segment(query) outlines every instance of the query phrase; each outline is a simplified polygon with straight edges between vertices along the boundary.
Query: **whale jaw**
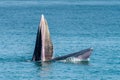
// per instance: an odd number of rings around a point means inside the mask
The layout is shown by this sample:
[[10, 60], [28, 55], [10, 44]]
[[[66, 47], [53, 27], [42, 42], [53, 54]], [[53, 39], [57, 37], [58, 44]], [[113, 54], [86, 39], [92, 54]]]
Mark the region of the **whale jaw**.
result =
[[48, 61], [52, 59], [53, 53], [53, 46], [52, 42], [50, 38], [50, 32], [49, 31], [47, 22], [44, 16], [45, 15], [41, 15], [41, 19], [40, 23], [38, 27], [38, 31], [37, 34], [35, 47], [33, 56], [32, 61], [41, 61], [39, 60], [44, 61]]
[[93, 50], [92, 48], [88, 48], [88, 49], [81, 50], [81, 51], [69, 54], [63, 56], [57, 57], [52, 59], [51, 61], [57, 61], [61, 60], [68, 61], [88, 61], [91, 54]]

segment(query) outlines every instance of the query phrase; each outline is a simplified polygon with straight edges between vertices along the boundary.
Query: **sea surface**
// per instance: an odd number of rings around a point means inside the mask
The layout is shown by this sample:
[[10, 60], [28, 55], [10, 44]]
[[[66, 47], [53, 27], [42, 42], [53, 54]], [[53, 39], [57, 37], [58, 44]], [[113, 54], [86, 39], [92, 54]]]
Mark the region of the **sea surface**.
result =
[[[120, 80], [120, 0], [0, 0], [0, 80]], [[54, 57], [63, 55], [79, 51], [88, 48], [92, 47], [94, 50], [92, 54], [88, 63], [74, 63], [56, 62], [48, 63], [32, 62], [31, 60], [34, 50], [35, 43], [37, 30], [40, 19], [42, 13], [45, 17], [47, 19], [50, 31], [51, 37], [54, 47]]]

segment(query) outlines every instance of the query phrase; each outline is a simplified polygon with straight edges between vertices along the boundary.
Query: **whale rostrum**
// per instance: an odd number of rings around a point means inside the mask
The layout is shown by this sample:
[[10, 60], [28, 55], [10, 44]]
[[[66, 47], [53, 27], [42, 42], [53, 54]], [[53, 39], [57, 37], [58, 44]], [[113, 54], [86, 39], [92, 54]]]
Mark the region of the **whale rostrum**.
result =
[[53, 53], [53, 46], [52, 42], [50, 38], [50, 32], [49, 31], [47, 22], [43, 14], [41, 17], [40, 25], [39, 23], [37, 34], [35, 47], [34, 52], [32, 59], [34, 61], [41, 61], [39, 60], [44, 61], [48, 61], [52, 59]]

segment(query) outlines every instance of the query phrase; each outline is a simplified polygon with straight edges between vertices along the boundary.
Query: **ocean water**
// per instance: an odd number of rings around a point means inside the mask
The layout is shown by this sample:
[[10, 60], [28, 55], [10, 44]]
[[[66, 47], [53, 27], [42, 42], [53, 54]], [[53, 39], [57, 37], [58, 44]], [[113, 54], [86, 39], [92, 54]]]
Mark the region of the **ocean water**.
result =
[[[0, 80], [119, 80], [120, 78], [120, 0], [0, 0]], [[41, 14], [44, 14], [48, 22], [50, 32], [54, 47], [54, 56], [58, 56], [67, 54], [82, 50], [91, 47], [93, 47], [94, 50], [92, 54], [88, 63], [66, 63], [62, 62], [44, 63], [34, 62], [30, 61], [32, 57], [34, 49], [36, 37], [37, 30]]]

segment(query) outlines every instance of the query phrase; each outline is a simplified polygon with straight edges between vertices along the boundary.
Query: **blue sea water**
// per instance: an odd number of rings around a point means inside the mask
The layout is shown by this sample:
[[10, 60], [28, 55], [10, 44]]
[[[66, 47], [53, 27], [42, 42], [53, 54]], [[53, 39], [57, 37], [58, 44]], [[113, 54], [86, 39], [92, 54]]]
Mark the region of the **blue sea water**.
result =
[[[0, 0], [0, 80], [119, 80], [120, 78], [120, 0]], [[36, 62], [32, 62], [30, 61], [32, 57], [34, 49], [36, 37], [37, 30], [41, 14], [44, 14], [48, 22], [51, 36], [53, 42], [54, 48], [54, 56], [63, 55], [74, 52], [91, 47], [95, 48], [94, 49], [89, 62], [85, 64], [81, 63], [64, 63], [60, 62], [46, 63], [41, 64]]]

